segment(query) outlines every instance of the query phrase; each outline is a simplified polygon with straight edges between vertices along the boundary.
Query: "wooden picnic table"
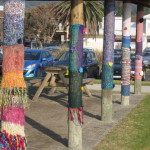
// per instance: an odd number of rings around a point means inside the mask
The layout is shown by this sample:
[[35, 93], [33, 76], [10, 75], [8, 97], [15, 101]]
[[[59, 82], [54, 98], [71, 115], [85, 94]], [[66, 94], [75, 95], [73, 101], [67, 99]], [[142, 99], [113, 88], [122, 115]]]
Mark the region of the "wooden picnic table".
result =
[[[50, 86], [52, 87], [48, 94], [49, 95], [53, 94], [56, 90], [57, 87], [66, 87], [67, 91], [68, 89], [69, 82], [68, 78], [65, 78], [64, 74], [66, 71], [66, 67], [60, 66], [62, 67], [52, 67], [42, 68], [45, 70], [46, 74], [45, 78], [43, 79], [34, 79], [29, 82], [34, 86], [35, 85], [37, 85], [35, 86], [40, 85], [37, 91], [32, 100], [38, 100], [39, 97], [45, 86]], [[90, 84], [96, 79], [92, 78], [88, 78], [90, 79], [83, 79], [83, 85], [84, 89], [87, 94], [87, 95], [91, 97], [92, 95], [88, 88], [87, 89], [86, 84]], [[55, 75], [57, 75], [61, 78], [60, 79], [58, 82]]]

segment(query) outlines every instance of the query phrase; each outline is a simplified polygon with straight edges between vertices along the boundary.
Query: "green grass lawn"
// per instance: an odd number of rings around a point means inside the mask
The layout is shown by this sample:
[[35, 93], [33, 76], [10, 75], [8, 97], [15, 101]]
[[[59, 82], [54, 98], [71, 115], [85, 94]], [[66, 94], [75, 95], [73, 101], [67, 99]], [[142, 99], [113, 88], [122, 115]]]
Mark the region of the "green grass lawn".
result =
[[[142, 85], [145, 86], [150, 86], [150, 81], [142, 81]], [[97, 79], [92, 83], [97, 84], [101, 84], [101, 80], [99, 79]], [[114, 80], [114, 84], [119, 85], [117, 84], [121, 84], [120, 81], [121, 80]], [[27, 81], [38, 78], [39, 77], [34, 77], [36, 78], [25, 78], [25, 81]], [[131, 81], [131, 85], [134, 85], [134, 81]]]
[[[142, 85], [149, 86], [150, 86], [150, 81], [142, 81]], [[98, 79], [94, 81], [94, 84], [101, 84], [101, 80], [98, 80]], [[121, 80], [114, 80], [114, 84], [121, 84], [120, 81]], [[130, 81], [132, 82], [129, 84], [134, 85], [134, 81]]]
[[141, 103], [128, 114], [109, 134], [105, 136], [102, 140], [93, 150], [150, 150], [150, 94], [143, 99]]

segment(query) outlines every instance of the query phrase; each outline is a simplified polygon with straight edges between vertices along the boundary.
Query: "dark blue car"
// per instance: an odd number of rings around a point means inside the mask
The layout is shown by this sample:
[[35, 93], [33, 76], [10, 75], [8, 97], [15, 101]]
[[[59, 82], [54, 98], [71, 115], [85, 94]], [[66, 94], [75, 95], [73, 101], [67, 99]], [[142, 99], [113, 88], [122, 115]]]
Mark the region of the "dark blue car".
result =
[[54, 57], [50, 52], [51, 51], [46, 50], [32, 49], [25, 49], [24, 60], [24, 77], [33, 77], [42, 76], [44, 74], [44, 70], [41, 68], [46, 67], [48, 67], [53, 65], [53, 62], [55, 58]]
[[[86, 78], [91, 77], [100, 78], [100, 69], [99, 65], [95, 52], [91, 50], [84, 49], [84, 59], [83, 63], [84, 61], [83, 66], [83, 77]], [[67, 68], [69, 67], [69, 51], [65, 51], [67, 52], [63, 53], [61, 57], [56, 61], [55, 61], [53, 65], [56, 66], [63, 66]]]

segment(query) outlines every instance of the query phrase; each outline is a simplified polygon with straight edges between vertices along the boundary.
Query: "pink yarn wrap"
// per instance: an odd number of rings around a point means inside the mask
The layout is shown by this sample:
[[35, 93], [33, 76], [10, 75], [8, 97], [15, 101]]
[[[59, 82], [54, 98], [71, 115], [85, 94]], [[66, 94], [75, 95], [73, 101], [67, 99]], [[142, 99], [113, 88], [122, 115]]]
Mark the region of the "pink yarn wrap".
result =
[[2, 117], [2, 121], [8, 122], [21, 125], [24, 126], [25, 125], [24, 110], [23, 108], [14, 107], [10, 107], [6, 109], [3, 109], [1, 119]]

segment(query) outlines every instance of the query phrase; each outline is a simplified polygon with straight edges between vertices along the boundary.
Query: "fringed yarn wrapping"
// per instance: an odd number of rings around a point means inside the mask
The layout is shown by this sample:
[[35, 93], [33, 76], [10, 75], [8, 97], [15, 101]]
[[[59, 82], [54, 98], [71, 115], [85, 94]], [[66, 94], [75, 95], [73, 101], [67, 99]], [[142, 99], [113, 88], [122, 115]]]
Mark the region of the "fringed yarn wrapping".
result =
[[83, 111], [83, 107], [79, 107], [81, 108], [69, 108], [70, 115], [70, 119], [73, 121], [75, 121], [75, 120], [79, 122], [79, 124], [83, 125], [82, 124], [84, 123], [83, 116], [84, 115]]
[[6, 109], [7, 108], [10, 106], [18, 106], [22, 108], [27, 108], [28, 106], [28, 102], [27, 89], [23, 88], [18, 88], [20, 87], [14, 88], [16, 87], [11, 87], [9, 88], [1, 88], [0, 95], [0, 105], [1, 107]]
[[5, 131], [0, 132], [0, 149], [3, 150], [26, 150], [26, 145], [27, 143], [25, 138], [19, 135], [12, 135], [8, 133], [4, 130]]

